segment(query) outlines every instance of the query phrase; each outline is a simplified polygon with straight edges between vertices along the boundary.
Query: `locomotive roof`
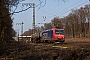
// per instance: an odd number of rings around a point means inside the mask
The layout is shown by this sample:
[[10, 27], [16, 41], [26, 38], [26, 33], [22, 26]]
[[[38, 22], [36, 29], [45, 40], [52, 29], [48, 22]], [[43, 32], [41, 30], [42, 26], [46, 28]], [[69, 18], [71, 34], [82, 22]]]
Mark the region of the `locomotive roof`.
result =
[[42, 32], [50, 31], [53, 29], [47, 29], [49, 30], [45, 30]]
[[65, 29], [63, 28], [51, 28], [54, 29]]
[[53, 28], [51, 29], [50, 29], [42, 31], [43, 32], [52, 31], [50, 30], [59, 29], [65, 29], [63, 28]]

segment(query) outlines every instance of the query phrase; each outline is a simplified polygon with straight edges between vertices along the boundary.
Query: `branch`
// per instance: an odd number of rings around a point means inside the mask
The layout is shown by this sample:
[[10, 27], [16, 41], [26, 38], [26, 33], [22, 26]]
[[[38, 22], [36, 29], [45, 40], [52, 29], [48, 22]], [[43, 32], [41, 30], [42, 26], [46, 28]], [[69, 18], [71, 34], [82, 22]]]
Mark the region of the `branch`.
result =
[[10, 13], [5, 16], [2, 17], [1, 15], [0, 18], [3, 18], [7, 16], [12, 15], [16, 13], [19, 13], [27, 10], [32, 7], [29, 7], [25, 9], [17, 12]]

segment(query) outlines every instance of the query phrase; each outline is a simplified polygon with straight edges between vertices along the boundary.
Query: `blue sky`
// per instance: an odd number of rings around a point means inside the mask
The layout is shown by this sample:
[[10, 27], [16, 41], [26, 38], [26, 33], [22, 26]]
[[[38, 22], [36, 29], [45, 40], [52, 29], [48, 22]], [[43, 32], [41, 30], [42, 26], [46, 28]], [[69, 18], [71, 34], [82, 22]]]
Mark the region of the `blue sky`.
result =
[[[57, 16], [58, 17], [64, 17], [68, 15], [71, 11], [71, 9], [79, 9], [80, 7], [84, 7], [85, 5], [90, 3], [90, 1], [88, 0], [65, 0], [65, 2], [64, 2], [60, 0], [46, 0], [46, 3], [44, 7], [42, 7], [39, 6], [35, 8], [35, 20], [36, 26], [40, 26], [44, 24], [37, 24], [40, 23], [47, 23], [51, 22], [52, 19]], [[20, 35], [21, 33], [20, 34], [21, 31], [21, 25], [15, 25], [18, 23], [24, 22], [23, 30], [24, 32], [30, 30], [28, 29], [32, 29], [32, 20], [33, 22], [32, 17], [32, 11], [33, 13], [32, 8], [29, 9], [23, 12], [15, 14], [16, 15], [13, 15], [14, 20], [13, 21], [13, 27], [15, 30], [16, 31], [20, 30], [19, 31]], [[26, 0], [22, 2], [21, 3], [20, 5], [19, 3], [17, 10], [15, 11], [19, 11], [23, 9], [25, 9], [29, 6], [23, 6], [22, 7], [22, 3], [33, 2], [37, 5], [38, 5], [38, 1], [36, 0]], [[45, 21], [44, 22], [44, 18], [42, 17], [46, 17]], [[45, 4], [43, 3], [41, 6], [42, 6]], [[40, 7], [40, 9], [38, 8]]]

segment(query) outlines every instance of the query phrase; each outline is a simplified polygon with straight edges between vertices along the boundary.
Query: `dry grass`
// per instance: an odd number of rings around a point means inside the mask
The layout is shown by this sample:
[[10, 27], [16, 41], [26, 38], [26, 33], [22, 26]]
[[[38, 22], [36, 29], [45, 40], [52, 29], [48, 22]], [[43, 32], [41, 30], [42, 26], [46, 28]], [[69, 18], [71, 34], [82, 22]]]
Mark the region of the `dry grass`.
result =
[[69, 42], [86, 42], [90, 43], [90, 38], [66, 38], [66, 40], [64, 41]]
[[20, 43], [13, 41], [9, 42], [6, 44], [4, 49], [5, 49], [3, 53], [1, 54], [0, 59], [7, 58], [9, 58], [13, 60], [21, 60], [19, 59], [24, 60], [90, 60], [90, 39], [86, 38], [77, 38], [71, 39], [73, 38], [68, 38], [67, 40], [66, 38], [66, 43], [64, 44], [53, 44], [39, 43], [38, 44], [34, 43], [24, 44], [26, 43], [22, 43], [18, 42]]

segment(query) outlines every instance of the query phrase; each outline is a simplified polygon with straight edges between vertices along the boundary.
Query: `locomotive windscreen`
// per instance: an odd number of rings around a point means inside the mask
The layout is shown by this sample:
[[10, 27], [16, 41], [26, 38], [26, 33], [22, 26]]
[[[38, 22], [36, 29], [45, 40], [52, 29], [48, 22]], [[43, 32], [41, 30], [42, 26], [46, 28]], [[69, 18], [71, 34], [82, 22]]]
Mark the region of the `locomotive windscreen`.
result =
[[54, 31], [56, 32], [54, 33], [58, 34], [62, 34], [63, 35], [64, 34], [64, 30], [58, 30], [60, 29]]

